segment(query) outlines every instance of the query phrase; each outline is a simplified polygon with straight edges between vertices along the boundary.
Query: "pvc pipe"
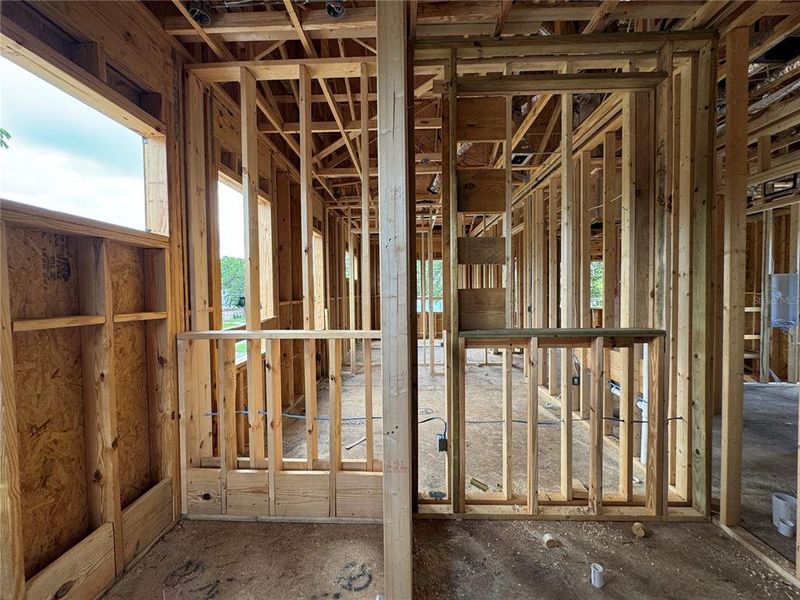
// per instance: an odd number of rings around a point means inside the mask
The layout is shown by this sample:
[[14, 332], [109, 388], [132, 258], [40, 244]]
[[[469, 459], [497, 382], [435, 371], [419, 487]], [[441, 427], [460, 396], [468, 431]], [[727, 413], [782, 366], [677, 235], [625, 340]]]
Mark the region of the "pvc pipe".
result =
[[590, 572], [591, 582], [592, 586], [598, 589], [602, 588], [604, 585], [604, 570], [603, 566], [598, 563], [592, 563], [590, 568]]

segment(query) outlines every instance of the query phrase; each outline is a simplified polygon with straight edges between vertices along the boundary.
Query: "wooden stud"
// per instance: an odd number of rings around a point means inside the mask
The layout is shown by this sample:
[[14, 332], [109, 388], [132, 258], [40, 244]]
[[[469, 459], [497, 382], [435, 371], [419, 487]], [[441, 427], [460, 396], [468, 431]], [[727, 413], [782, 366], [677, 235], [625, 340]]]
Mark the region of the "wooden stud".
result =
[[[559, 274], [558, 248], [556, 235], [558, 202], [558, 181], [551, 178], [549, 186], [548, 215], [548, 317], [549, 327], [554, 329], [559, 326], [558, 318]], [[551, 396], [558, 395], [557, 367], [558, 353], [554, 350], [550, 350], [548, 357], [548, 390]]]
[[408, 111], [411, 82], [408, 60], [406, 4], [397, 2], [381, 2], [376, 5], [376, 19], [378, 54], [378, 140], [380, 239], [388, 259], [380, 261], [381, 276], [382, 388], [384, 468], [383, 482], [384, 512], [384, 593], [387, 600], [398, 600], [412, 597], [412, 496], [417, 494], [412, 488], [412, 420], [416, 421], [415, 373], [416, 359], [411, 347], [415, 329], [412, 325], [413, 256], [409, 247], [414, 238], [414, 190], [409, 184], [407, 168], [413, 144], [408, 144], [414, 133], [409, 127]]
[[624, 359], [622, 371], [622, 377], [619, 410], [619, 477], [618, 488], [620, 497], [625, 501], [631, 502], [633, 495], [633, 490], [634, 422], [636, 394], [635, 379], [635, 359], [636, 353], [635, 346], [631, 346], [622, 350]]
[[332, 339], [328, 341], [330, 380], [330, 424], [329, 428], [330, 440], [329, 456], [330, 474], [330, 516], [336, 516], [336, 480], [337, 474], [342, 468], [341, 450], [342, 438], [341, 434], [342, 414], [342, 341], [338, 339]]
[[666, 404], [665, 400], [666, 388], [664, 352], [665, 347], [664, 338], [658, 336], [649, 343], [649, 369], [648, 412], [647, 416], [648, 426], [648, 437], [645, 491], [646, 497], [646, 507], [653, 515], [664, 516], [667, 510], [668, 486], [665, 436], [666, 438]]
[[[349, 328], [353, 330], [357, 329], [356, 318], [356, 289], [355, 285], [356, 267], [356, 255], [354, 241], [355, 237], [352, 222], [352, 209], [348, 210], [347, 227], [347, 241], [348, 253], [350, 264], [350, 275], [348, 279], [348, 318]], [[352, 338], [349, 342], [349, 364], [351, 376], [356, 373], [356, 340]]]
[[218, 359], [217, 400], [218, 427], [222, 508], [222, 514], [227, 514], [227, 477], [228, 471], [235, 470], [238, 465], [238, 461], [236, 445], [236, 403], [236, 359], [235, 340], [219, 340], [217, 355]]
[[[259, 189], [256, 104], [256, 82], [249, 70], [243, 67], [240, 74], [241, 102], [242, 171], [242, 184], [244, 215], [246, 230], [245, 257], [245, 282], [246, 304], [245, 308], [246, 326], [248, 330], [261, 330], [261, 316], [258, 215], [258, 199]], [[257, 463], [265, 458], [264, 405], [264, 377], [262, 355], [262, 344], [260, 340], [248, 340], [247, 345], [247, 381], [250, 467], [256, 468]]]
[[[81, 329], [81, 349], [83, 369], [84, 421], [87, 463], [90, 526], [95, 529], [106, 523], [112, 523], [115, 532], [122, 532], [122, 518], [118, 455], [117, 450], [117, 412], [114, 370], [114, 345], [113, 324], [107, 319], [113, 312], [111, 293], [111, 277], [108, 255], [109, 241], [87, 238], [81, 240], [78, 252], [79, 272], [89, 275], [88, 284], [81, 285], [79, 290], [81, 311], [85, 313], [106, 315], [106, 325]], [[114, 535], [114, 555], [117, 575], [124, 569], [124, 555], [121, 535]]]
[[7, 252], [7, 232], [5, 223], [0, 223], [0, 352], [2, 364], [2, 393], [0, 397], [0, 528], [4, 532], [0, 547], [0, 597], [14, 599], [25, 597], [24, 555], [22, 533], [22, 519], [19, 462], [19, 437], [17, 429], [17, 418], [14, 376], [13, 345], [11, 325]]
[[679, 157], [678, 174], [678, 197], [674, 199], [677, 232], [672, 241], [677, 247], [675, 321], [676, 339], [674, 353], [676, 362], [675, 425], [675, 476], [674, 485], [679, 496], [687, 500], [691, 499], [692, 482], [691, 461], [691, 434], [693, 426], [691, 376], [692, 362], [692, 284], [693, 222], [695, 129], [697, 63], [694, 58], [690, 58], [681, 74], [678, 98], [679, 106], [678, 116], [679, 124], [676, 145]]
[[534, 374], [537, 372], [537, 363], [539, 355], [538, 341], [534, 336], [530, 342], [527, 355], [530, 362], [527, 395], [528, 422], [527, 427], [527, 509], [530, 514], [536, 514], [538, 510], [538, 418], [539, 413], [538, 384]]
[[603, 492], [603, 431], [604, 413], [603, 398], [605, 383], [604, 350], [604, 341], [603, 337], [598, 337], [593, 341], [591, 350], [592, 362], [590, 400], [590, 435], [589, 474], [590, 478], [589, 493], [589, 511], [593, 514], [600, 514], [602, 510]]
[[[283, 436], [282, 421], [283, 417], [282, 396], [281, 361], [281, 339], [272, 339], [267, 341], [266, 386], [269, 396], [268, 424], [269, 466], [268, 475], [270, 514], [277, 514], [276, 500], [278, 475], [283, 469]], [[306, 421], [312, 423], [316, 421], [316, 414], [310, 415], [306, 406]], [[312, 456], [312, 452], [307, 449], [307, 456]]]
[[741, 509], [741, 475], [743, 420], [743, 367], [744, 335], [743, 326], [746, 220], [747, 141], [745, 128], [732, 125], [747, 121], [748, 87], [747, 60], [749, 31], [745, 28], [731, 30], [726, 39], [726, 59], [727, 63], [726, 96], [727, 104], [725, 137], [726, 157], [725, 174], [724, 269], [722, 387], [723, 414], [722, 421], [722, 451], [720, 521], [727, 526], [739, 524]]
[[708, 44], [700, 50], [697, 61], [696, 78], [696, 129], [693, 145], [693, 176], [691, 270], [691, 351], [692, 355], [690, 376], [691, 412], [691, 491], [692, 506], [703, 515], [710, 515], [711, 485], [711, 430], [715, 396], [711, 393], [715, 372], [712, 368], [712, 357], [715, 353], [712, 333], [715, 328], [715, 299], [712, 286], [712, 274], [720, 271], [713, 261], [712, 242], [716, 236], [712, 232], [712, 215], [714, 208], [714, 157], [717, 53], [715, 44]]
[[[578, 201], [580, 208], [576, 219], [577, 223], [579, 250], [577, 258], [579, 286], [577, 297], [579, 306], [579, 317], [578, 324], [583, 328], [591, 328], [591, 284], [590, 280], [591, 258], [591, 222], [590, 209], [592, 205], [592, 176], [591, 153], [588, 149], [580, 152], [579, 161], [579, 176], [578, 181], [580, 192]], [[582, 419], [590, 418], [590, 380], [589, 351], [583, 348], [580, 352], [580, 413]]]
[[[197, 77], [189, 76], [187, 84], [187, 181], [192, 182], [188, 190], [187, 205], [189, 268], [189, 296], [191, 328], [198, 331], [209, 329], [209, 288], [207, 256], [208, 239], [207, 220], [207, 185], [206, 136], [204, 112], [204, 89]], [[196, 416], [199, 429], [197, 441], [203, 458], [213, 454], [211, 439], [211, 415], [210, 346], [204, 342], [198, 342], [193, 350], [193, 358], [200, 368], [191, 370], [198, 379], [195, 391], [198, 403]]]
[[[603, 146], [603, 202], [602, 207], [603, 229], [603, 326], [609, 328], [618, 326], [619, 322], [616, 306], [619, 295], [619, 244], [616, 220], [618, 201], [616, 194], [618, 180], [616, 162], [616, 131], [605, 132]], [[609, 388], [605, 388], [603, 393], [604, 413], [608, 416], [613, 416], [614, 395]], [[605, 436], [613, 433], [613, 422], [609, 419], [604, 421], [603, 427]], [[610, 354], [606, 353], [605, 360], [610, 365]]]
[[[315, 330], [314, 305], [313, 222], [312, 175], [312, 157], [313, 149], [311, 127], [312, 116], [311, 107], [311, 81], [308, 69], [301, 66], [299, 87], [300, 103], [300, 144], [301, 148], [300, 167], [300, 193], [303, 307], [303, 330]], [[317, 390], [316, 381], [316, 344], [311, 340], [303, 342], [303, 360], [306, 415], [306, 434], [307, 456], [309, 468], [313, 468], [313, 461], [316, 457], [318, 443], [316, 439]]]
[[[360, 157], [362, 162], [361, 195], [361, 275], [362, 328], [368, 330], [372, 328], [371, 246], [370, 227], [370, 195], [368, 175], [369, 171], [369, 72], [366, 63], [361, 64], [360, 88], [361, 102], [360, 101], [361, 119]], [[365, 410], [367, 470], [372, 470], [374, 458], [374, 437], [372, 391], [372, 342], [368, 339], [363, 339], [363, 356], [365, 379]]]
[[[507, 328], [513, 327], [514, 289], [514, 261], [512, 245], [513, 214], [512, 155], [513, 122], [511, 117], [513, 105], [511, 96], [506, 96], [505, 101], [505, 137], [503, 149], [504, 154], [505, 196], [505, 209], [503, 223], [503, 232], [505, 244], [505, 264], [503, 274], [503, 282], [505, 289], [505, 323]], [[512, 457], [513, 406], [512, 371], [513, 349], [504, 349], [502, 356], [503, 377], [502, 381], [503, 455], [503, 492], [506, 499], [511, 499], [513, 490]]]
[[[574, 327], [577, 322], [573, 291], [576, 287], [575, 282], [574, 255], [574, 182], [572, 137], [573, 131], [573, 119], [572, 94], [562, 94], [561, 99], [561, 232], [561, 327]], [[574, 391], [571, 380], [573, 351], [568, 348], [561, 348], [561, 454], [561, 493], [568, 500], [572, 500], [572, 411], [574, 407]]]

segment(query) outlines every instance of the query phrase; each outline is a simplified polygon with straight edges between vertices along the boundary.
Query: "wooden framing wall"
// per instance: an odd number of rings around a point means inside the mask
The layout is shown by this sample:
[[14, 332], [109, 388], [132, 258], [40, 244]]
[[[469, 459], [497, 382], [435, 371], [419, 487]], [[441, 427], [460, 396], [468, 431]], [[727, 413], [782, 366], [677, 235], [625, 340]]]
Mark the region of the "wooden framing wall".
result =
[[[603, 436], [619, 447], [620, 494], [604, 498], [613, 505], [636, 503], [642, 492], [631, 484], [634, 465], [639, 463], [653, 474], [644, 504], [657, 515], [690, 505], [683, 517], [709, 515], [709, 482], [710, 390], [697, 386], [690, 401], [687, 352], [695, 335], [703, 348], [706, 332], [688, 325], [692, 311], [684, 305], [681, 328], [672, 329], [672, 298], [689, 298], [688, 285], [697, 291], [698, 325], [709, 307], [705, 281], [711, 265], [698, 262], [690, 271], [691, 246], [707, 244], [709, 231], [698, 225], [693, 245], [689, 243], [690, 229], [678, 225], [678, 215], [700, 215], [714, 183], [708, 172], [712, 130], [707, 107], [713, 105], [713, 89], [705, 83], [713, 76], [714, 39], [710, 36], [679, 40], [666, 34], [652, 50], [661, 63], [631, 62], [631, 69], [664, 73], [648, 92], [635, 85], [606, 99], [590, 117], [574, 128], [570, 92], [583, 85], [579, 76], [566, 71], [556, 92], [560, 97], [561, 142], [530, 183], [505, 187], [513, 192], [512, 213], [500, 235], [531, 232], [533, 242], [512, 245], [514, 261], [521, 265], [518, 290], [508, 300], [514, 328], [524, 324], [518, 307], [530, 305], [524, 274], [541, 283], [530, 319], [544, 325], [546, 313], [551, 329], [538, 330], [537, 352], [560, 347], [546, 337], [567, 326], [595, 327], [588, 297], [590, 259], [603, 259], [606, 276], [603, 318], [608, 327], [656, 326], [658, 330], [671, 329], [670, 337], [654, 351], [677, 357], [666, 362], [663, 377], [653, 372], [637, 343], [603, 350], [609, 378], [622, 388], [620, 402], [603, 387], [594, 386], [592, 377], [605, 363], [589, 365], [596, 353], [579, 349], [575, 355], [582, 381], [580, 388], [572, 386], [572, 349], [561, 350], [560, 380], [556, 380], [557, 355], [553, 349], [524, 364], [528, 374], [535, 364], [539, 380], [553, 397], [561, 390], [561, 488], [556, 502], [572, 503], [574, 493], [582, 497], [582, 483], [576, 489], [572, 474], [572, 415], [596, 417], [601, 408], [591, 394], [603, 392], [602, 408], [610, 420], [599, 425]], [[470, 118], [459, 115], [462, 105], [469, 111], [467, 100], [485, 93], [484, 114], [489, 114], [491, 95], [504, 87], [481, 87], [457, 76], [461, 62], [472, 58], [470, 46], [443, 42], [418, 42], [415, 61], [442, 60], [446, 75], [441, 90], [444, 109], [443, 134], [444, 237], [451, 241], [445, 254], [449, 308], [446, 323], [449, 364], [462, 365], [448, 377], [451, 432], [449, 501], [453, 515], [489, 513], [490, 498], [464, 498], [463, 441], [458, 423], [463, 422], [465, 392], [462, 371], [466, 345], [459, 341], [459, 329], [491, 330], [485, 334], [506, 348], [513, 333], [474, 318], [459, 305], [472, 302], [460, 287], [466, 284], [471, 294], [491, 292], [492, 278], [487, 286], [458, 264], [471, 261], [471, 247], [460, 239], [465, 227], [460, 211], [474, 211], [490, 224], [471, 228], [476, 241], [488, 244], [501, 221], [490, 214], [501, 211], [487, 197], [502, 195], [492, 177], [500, 171], [485, 171], [485, 182], [479, 181], [480, 170], [467, 171], [474, 190], [486, 186], [481, 207], [465, 195], [461, 169], [455, 165], [457, 141], [490, 138], [488, 123], [509, 121], [487, 117], [479, 138], [459, 127]], [[540, 61], [550, 50], [521, 43], [511, 49], [497, 44], [485, 53], [501, 63], [511, 51], [517, 59], [528, 51]], [[541, 79], [516, 77], [505, 94], [540, 93]], [[592, 172], [599, 166], [602, 173], [602, 215], [593, 208], [601, 189]], [[639, 451], [643, 428], [631, 422], [649, 422], [647, 453]], [[602, 245], [592, 244], [592, 222], [603, 224]], [[653, 400], [644, 416], [636, 409], [639, 393]], [[552, 493], [534, 501], [540, 511], [555, 498]], [[442, 507], [426, 502], [426, 514], [442, 515]], [[683, 205], [677, 203], [679, 182], [683, 182]], [[673, 278], [672, 254], [682, 274]], [[655, 122], [653, 108], [657, 103], [663, 118]], [[592, 51], [582, 47], [582, 57], [589, 63]], [[595, 496], [592, 515], [604, 500]], [[668, 418], [679, 420], [679, 425], [667, 427]], [[513, 504], [525, 500], [508, 497], [504, 501]], [[694, 162], [686, 158], [699, 153], [701, 160]], [[529, 343], [518, 345], [530, 355]], [[487, 298], [481, 310], [492, 310]]]
[[[15, 534], [0, 543], [0, 597], [50, 598], [64, 589], [88, 598], [99, 594], [138, 559], [180, 516], [174, 334], [184, 328], [182, 119], [181, 74], [187, 54], [162, 33], [154, 16], [142, 5], [47, 3], [2, 3], [1, 54], [145, 137], [146, 224], [151, 233], [143, 233], [2, 201], [3, 383], [2, 471], [0, 520]], [[43, 377], [45, 359], [63, 367], [58, 379]], [[52, 432], [61, 426], [72, 433], [61, 441]], [[74, 52], [76, 37], [86, 51]], [[40, 399], [35, 403], [24, 400], [32, 393]]]
[[7, 474], [13, 478], [5, 503], [12, 503], [20, 531], [15, 552], [21, 552], [17, 584], [10, 577], [7, 597], [22, 596], [25, 588], [28, 598], [51, 597], [66, 586], [90, 597], [100, 593], [176, 521], [179, 514], [173, 491], [179, 481], [171, 363], [168, 340], [170, 310], [167, 297], [169, 280], [168, 237], [139, 232], [3, 201], [2, 214], [4, 336], [4, 402], [17, 426], [3, 431], [4, 440], [18, 439], [17, 463]]

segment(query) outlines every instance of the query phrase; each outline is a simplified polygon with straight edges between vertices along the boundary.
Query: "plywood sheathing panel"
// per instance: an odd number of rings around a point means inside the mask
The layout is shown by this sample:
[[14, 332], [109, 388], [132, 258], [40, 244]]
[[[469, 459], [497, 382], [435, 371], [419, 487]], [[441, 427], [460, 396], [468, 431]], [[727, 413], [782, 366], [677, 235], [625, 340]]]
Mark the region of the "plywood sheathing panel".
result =
[[[80, 333], [78, 329], [57, 329], [45, 331], [18, 333], [14, 335], [14, 358], [20, 450], [20, 481], [26, 579], [31, 577], [89, 534], [86, 463]], [[19, 250], [19, 246], [9, 245], [9, 251]], [[59, 279], [61, 288], [67, 282]]]
[[149, 421], [145, 324], [140, 322], [120, 323], [115, 325], [115, 356], [119, 470], [122, 504], [124, 509], [152, 486], [151, 472], [150, 439]]
[[114, 315], [146, 311], [144, 287], [145, 283], [144, 271], [143, 250], [139, 248], [117, 244], [111, 244], [109, 254]]
[[79, 314], [78, 281], [75, 240], [66, 236], [21, 228], [8, 227], [8, 259], [10, 295], [11, 320], [42, 318], [73, 315]]

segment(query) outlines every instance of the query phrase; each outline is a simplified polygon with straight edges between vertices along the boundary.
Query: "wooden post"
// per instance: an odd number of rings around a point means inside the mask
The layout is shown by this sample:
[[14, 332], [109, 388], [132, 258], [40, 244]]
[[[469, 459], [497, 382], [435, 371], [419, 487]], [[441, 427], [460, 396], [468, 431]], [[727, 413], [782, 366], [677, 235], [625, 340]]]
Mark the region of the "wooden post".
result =
[[[218, 365], [217, 396], [218, 432], [220, 458], [221, 508], [222, 515], [227, 513], [227, 477], [228, 471], [237, 469], [236, 428], [235, 418], [236, 402], [236, 359], [235, 340], [220, 340], [217, 344], [217, 359]], [[270, 468], [270, 477], [273, 474]]]
[[761, 383], [769, 383], [771, 372], [770, 358], [772, 345], [771, 340], [771, 299], [770, 279], [774, 269], [773, 249], [774, 229], [773, 210], [767, 210], [762, 213], [763, 230], [762, 235], [762, 279], [760, 325], [760, 343], [759, 378]]
[[[556, 231], [558, 222], [558, 180], [552, 177], [549, 184], [548, 222], [548, 327], [553, 328], [559, 328], [558, 305], [559, 267]], [[557, 349], [550, 349], [548, 356], [548, 391], [551, 396], [558, 395], [557, 368]]]
[[[562, 182], [561, 207], [561, 327], [569, 328], [576, 325], [576, 309], [574, 299], [575, 282], [574, 237], [574, 174], [572, 141], [573, 125], [572, 94], [566, 93], [561, 95], [561, 178]], [[567, 501], [572, 499], [572, 411], [574, 407], [574, 390], [571, 379], [573, 351], [569, 348], [561, 348], [561, 413], [561, 492]]]
[[[532, 253], [534, 266], [533, 281], [534, 290], [533, 309], [533, 327], [544, 328], [547, 321], [546, 302], [547, 292], [545, 272], [546, 258], [545, 221], [544, 190], [540, 188], [535, 191], [533, 200], [534, 224]], [[544, 385], [546, 380], [546, 351], [539, 350], [540, 355], [537, 359], [537, 385]]]
[[711, 392], [715, 372], [712, 367], [714, 320], [718, 313], [712, 287], [712, 273], [718, 271], [718, 265], [713, 262], [712, 241], [714, 239], [712, 217], [714, 206], [714, 163], [716, 83], [717, 60], [715, 42], [702, 47], [697, 60], [696, 79], [696, 130], [693, 142], [694, 149], [693, 178], [691, 266], [691, 351], [692, 355], [690, 376], [691, 412], [691, 491], [692, 506], [704, 515], [710, 515], [712, 439], [711, 429], [714, 410], [714, 397]]
[[330, 339], [328, 342], [330, 362], [329, 366], [330, 394], [329, 402], [330, 410], [329, 440], [330, 446], [329, 452], [330, 474], [329, 511], [330, 516], [336, 516], [336, 484], [337, 474], [341, 469], [341, 449], [342, 439], [341, 435], [342, 417], [342, 339]]
[[25, 598], [24, 552], [22, 534], [21, 498], [19, 464], [19, 436], [17, 428], [17, 418], [12, 337], [12, 328], [10, 312], [9, 283], [6, 246], [8, 238], [5, 224], [0, 224], [0, 364], [2, 371], [2, 386], [0, 398], [0, 528], [3, 532], [3, 538], [0, 542], [0, 597], [14, 599]]
[[[310, 75], [306, 66], [300, 66], [300, 107], [300, 198], [301, 220], [302, 274], [303, 306], [303, 328], [307, 330], [315, 330], [314, 303], [313, 226], [312, 169], [313, 160], [312, 127], [312, 92]], [[316, 349], [316, 343], [312, 340], [303, 340], [304, 390], [305, 394], [307, 459], [309, 468], [313, 468], [313, 461], [316, 457], [318, 444], [315, 418], [317, 414]]]
[[[772, 210], [767, 210], [762, 213], [763, 228], [762, 232], [761, 297], [759, 355], [759, 379], [761, 383], [770, 383], [771, 330], [771, 300], [770, 279], [774, 269], [773, 249], [774, 245], [774, 223]], [[757, 168], [759, 172], [765, 171], [771, 167], [771, 136], [759, 136], [757, 143]]]
[[[209, 320], [208, 241], [207, 215], [206, 130], [205, 126], [203, 85], [197, 77], [189, 75], [187, 82], [187, 181], [192, 183], [187, 191], [187, 215], [188, 229], [190, 325], [192, 330], [209, 330]], [[204, 458], [213, 454], [211, 435], [211, 412], [210, 345], [206, 342], [197, 342], [193, 350], [196, 363], [193, 375], [196, 379], [197, 419], [199, 451]]]
[[[268, 475], [269, 489], [270, 514], [277, 515], [276, 498], [276, 485], [277, 473], [283, 470], [283, 450], [282, 427], [283, 410], [282, 406], [281, 353], [281, 339], [272, 339], [267, 341], [266, 385], [269, 392], [269, 433], [268, 440], [269, 446], [270, 466]], [[306, 419], [314, 420], [315, 416], [311, 417], [306, 413]], [[307, 450], [309, 458], [312, 453]]]
[[459, 352], [458, 272], [458, 237], [460, 232], [458, 225], [456, 169], [457, 153], [456, 149], [457, 107], [456, 87], [457, 64], [455, 50], [451, 50], [449, 61], [445, 67], [445, 75], [448, 82], [447, 92], [444, 98], [444, 104], [447, 108], [446, 118], [447, 128], [442, 131], [447, 143], [443, 145], [443, 185], [447, 182], [447, 188], [443, 188], [443, 234], [447, 236], [447, 244], [443, 239], [445, 280], [445, 311], [447, 315], [447, 344], [445, 348], [445, 364], [449, 413], [448, 421], [452, 424], [449, 443], [450, 495], [454, 514], [464, 512], [464, 465], [461, 452], [463, 431], [460, 425], [463, 419], [460, 400], [463, 381], [460, 363], [461, 356]]
[[[240, 72], [241, 102], [242, 172], [242, 184], [245, 228], [247, 236], [245, 246], [245, 283], [246, 303], [245, 307], [246, 327], [251, 330], [261, 330], [261, 316], [258, 215], [258, 191], [259, 187], [256, 100], [256, 82], [250, 70], [243, 66]], [[250, 426], [250, 467], [254, 468], [265, 456], [264, 407], [264, 374], [262, 358], [262, 340], [247, 340], [247, 369], [248, 419]]]
[[[367, 64], [362, 62], [360, 77], [361, 113], [360, 117], [361, 133], [360, 137], [361, 181], [361, 257], [360, 272], [362, 292], [361, 296], [362, 328], [366, 330], [372, 330], [371, 275], [370, 199], [369, 178], [369, 77]], [[373, 470], [374, 454], [374, 440], [372, 386], [372, 340], [364, 338], [363, 343], [363, 356], [365, 380], [365, 390], [366, 462], [368, 471]]]
[[[579, 160], [579, 177], [578, 186], [580, 190], [579, 200], [580, 208], [577, 216], [579, 252], [577, 263], [579, 270], [578, 274], [579, 286], [578, 298], [579, 302], [579, 325], [583, 328], [591, 328], [591, 284], [590, 280], [591, 258], [591, 224], [590, 209], [592, 205], [592, 177], [591, 150], [585, 150], [580, 153]], [[581, 349], [580, 354], [581, 367], [580, 372], [580, 417], [586, 419], [590, 417], [590, 406], [591, 386], [590, 379], [592, 371], [589, 364], [590, 356], [590, 349]]]
[[[796, 204], [790, 207], [789, 236], [790, 243], [789, 254], [789, 270], [796, 274], [800, 274], [800, 204]], [[790, 330], [788, 337], [789, 348], [788, 353], [788, 381], [796, 383], [800, 383], [800, 323], [792, 330]]]
[[726, 54], [727, 74], [726, 83], [725, 174], [724, 257], [723, 339], [722, 422], [722, 451], [720, 521], [727, 526], [739, 524], [741, 508], [741, 475], [743, 416], [744, 288], [746, 232], [747, 130], [741, 124], [747, 122], [748, 91], [748, 50], [749, 30], [743, 27], [732, 30], [726, 37]]
[[417, 291], [419, 304], [421, 309], [417, 314], [417, 318], [422, 321], [421, 325], [422, 331], [421, 341], [422, 348], [421, 365], [427, 366], [427, 310], [426, 306], [427, 298], [427, 264], [425, 260], [426, 252], [426, 231], [420, 232], [420, 250], [417, 256], [418, 273], [417, 278], [419, 282], [419, 287]]
[[[81, 328], [81, 354], [83, 370], [84, 421], [87, 464], [87, 478], [90, 526], [95, 529], [106, 523], [113, 523], [115, 532], [122, 532], [122, 520], [119, 471], [119, 456], [117, 450], [117, 407], [116, 403], [113, 318], [113, 310], [111, 293], [111, 276], [108, 253], [110, 242], [98, 239], [85, 238], [80, 241], [78, 250], [79, 272], [88, 274], [91, 285], [80, 285], [79, 294], [81, 314], [106, 315], [106, 324], [89, 328]], [[124, 555], [122, 535], [114, 535], [114, 550], [117, 575], [121, 574], [124, 567]]]
[[602, 509], [603, 483], [603, 430], [604, 410], [603, 399], [605, 375], [604, 358], [604, 337], [596, 337], [593, 342], [591, 350], [592, 360], [590, 400], [590, 434], [589, 438], [590, 452], [589, 460], [590, 464], [589, 471], [590, 480], [589, 491], [589, 511], [596, 515], [601, 513]]
[[[356, 264], [354, 239], [355, 239], [352, 222], [352, 217], [353, 209], [348, 210], [347, 229], [347, 241], [350, 263], [350, 276], [348, 280], [348, 315], [349, 329], [356, 330], [357, 326], [356, 319], [356, 289], [355, 284]], [[349, 340], [349, 364], [351, 376], [356, 373], [356, 341], [354, 337]]]
[[408, 110], [413, 103], [411, 93], [413, 78], [409, 74], [407, 46], [407, 18], [405, 2], [379, 2], [376, 6], [376, 18], [378, 57], [378, 140], [380, 239], [385, 252], [380, 263], [381, 274], [382, 388], [384, 468], [383, 482], [384, 514], [384, 592], [387, 600], [402, 600], [412, 597], [412, 477], [412, 427], [415, 420], [415, 380], [416, 362], [413, 321], [413, 253], [409, 250], [414, 238], [415, 221], [414, 193], [408, 171], [413, 159], [412, 129], [408, 121]]
[[428, 296], [429, 320], [429, 338], [430, 374], [434, 375], [436, 371], [435, 342], [435, 313], [433, 309], [434, 298], [433, 291], [433, 264], [434, 266], [433, 251], [434, 215], [432, 209], [430, 217], [430, 225], [429, 234], [431, 243], [429, 244], [427, 261], [428, 265], [428, 278], [427, 285], [429, 297]]
[[666, 515], [668, 494], [668, 486], [666, 452], [666, 401], [666, 388], [664, 352], [665, 348], [664, 338], [656, 337], [649, 343], [649, 364], [644, 367], [649, 369], [648, 413], [648, 436], [645, 491], [646, 495], [646, 507], [652, 514], [661, 516]]
[[[503, 223], [505, 258], [503, 277], [505, 289], [505, 327], [513, 328], [514, 288], [512, 235], [513, 223], [512, 159], [511, 158], [513, 133], [512, 106], [512, 97], [508, 95], [505, 99], [505, 139], [503, 149], [504, 155], [505, 187], [505, 209]], [[507, 500], [511, 500], [513, 491], [512, 460], [512, 436], [513, 414], [512, 368], [513, 348], [504, 348], [502, 356], [502, 393], [503, 443], [502, 462], [503, 494]]]
[[530, 363], [527, 390], [527, 407], [528, 413], [527, 436], [527, 506], [529, 514], [536, 514], [538, 510], [538, 402], [538, 384], [535, 375], [537, 371], [537, 363], [539, 355], [538, 342], [537, 338], [531, 338], [527, 355]]
[[619, 428], [619, 478], [618, 487], [621, 498], [626, 501], [632, 501], [633, 495], [632, 480], [633, 476], [634, 436], [634, 426], [633, 421], [635, 413], [634, 407], [636, 391], [635, 384], [635, 365], [636, 355], [635, 346], [632, 344], [623, 350], [623, 362], [619, 412], [620, 423]]
[[[616, 219], [619, 201], [616, 197], [617, 183], [616, 150], [616, 131], [605, 132], [603, 146], [603, 207], [602, 211], [603, 225], [603, 327], [608, 328], [618, 327], [619, 322], [616, 306], [619, 291], [618, 242]], [[610, 389], [606, 386], [603, 391], [604, 415], [613, 416], [614, 396]], [[604, 435], [611, 435], [613, 431], [613, 421], [606, 419], [603, 424]], [[610, 350], [605, 350], [605, 362], [610, 364]], [[618, 428], [622, 429], [624, 423], [620, 422]]]
[[697, 67], [696, 59], [690, 57], [681, 75], [679, 95], [679, 124], [677, 144], [679, 159], [678, 185], [679, 195], [673, 202], [677, 213], [677, 234], [673, 242], [677, 247], [677, 259], [676, 322], [675, 326], [676, 336], [674, 353], [676, 362], [675, 459], [675, 487], [679, 497], [691, 500], [691, 434], [693, 426], [691, 377], [692, 361], [692, 276], [693, 229], [694, 171], [696, 92]]

